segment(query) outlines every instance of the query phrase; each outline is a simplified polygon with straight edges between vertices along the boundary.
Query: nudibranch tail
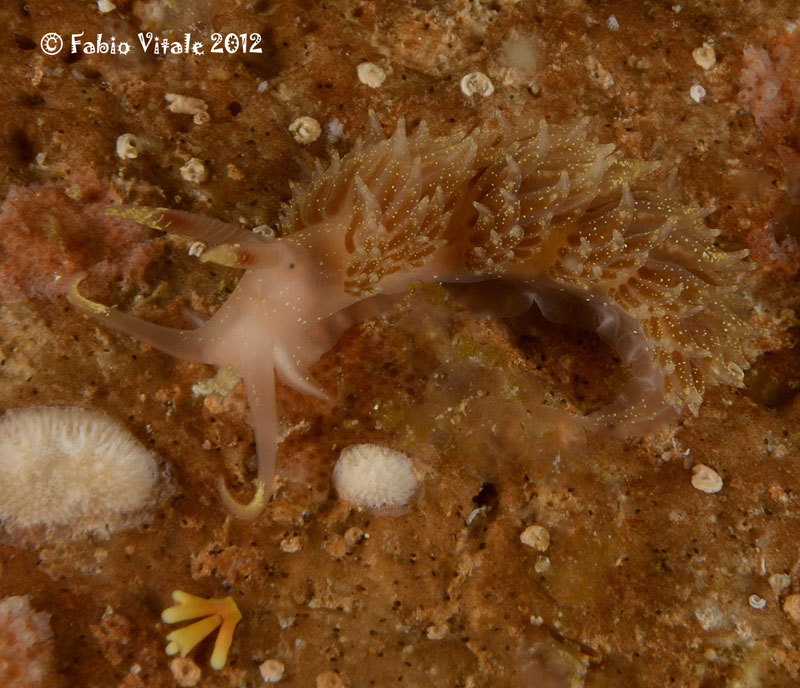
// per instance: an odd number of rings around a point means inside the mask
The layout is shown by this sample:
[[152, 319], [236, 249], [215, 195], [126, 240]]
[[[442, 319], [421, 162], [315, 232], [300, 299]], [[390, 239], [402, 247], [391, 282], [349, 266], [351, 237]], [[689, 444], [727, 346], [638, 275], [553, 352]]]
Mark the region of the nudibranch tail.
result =
[[663, 372], [654, 365], [649, 345], [633, 319], [618, 306], [598, 299], [581, 300], [573, 298], [565, 289], [551, 285], [547, 287], [540, 284], [530, 294], [531, 300], [535, 302], [544, 316], [553, 322], [570, 324], [595, 333], [615, 350], [622, 362], [630, 371], [629, 379], [614, 401], [598, 410], [579, 419], [583, 426], [596, 432], [603, 431], [615, 434], [646, 434], [652, 428], [662, 426], [677, 415], [676, 411], [665, 399], [665, 385]]

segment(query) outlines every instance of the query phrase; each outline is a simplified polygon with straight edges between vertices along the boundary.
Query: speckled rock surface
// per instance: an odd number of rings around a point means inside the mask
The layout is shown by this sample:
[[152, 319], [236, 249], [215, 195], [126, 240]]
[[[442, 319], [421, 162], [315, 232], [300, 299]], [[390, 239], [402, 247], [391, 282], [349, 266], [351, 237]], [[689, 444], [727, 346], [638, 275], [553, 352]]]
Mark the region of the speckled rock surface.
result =
[[[800, 368], [791, 317], [798, 304], [797, 105], [795, 2], [640, 3], [339, 0], [328, 2], [141, 0], [13, 0], [0, 6], [0, 198], [0, 409], [40, 405], [98, 408], [125, 426], [172, 468], [176, 492], [145, 526], [105, 538], [67, 537], [26, 549], [0, 544], [0, 597], [27, 596], [33, 609], [50, 615], [53, 685], [143, 687], [264, 685], [258, 666], [270, 658], [283, 663], [285, 686], [616, 686], [794, 686], [800, 679], [800, 633], [793, 597], [800, 593]], [[292, 181], [302, 182], [315, 161], [346, 153], [367, 127], [370, 108], [389, 132], [400, 116], [442, 133], [489, 123], [498, 113], [564, 122], [589, 115], [593, 135], [635, 158], [661, 160], [687, 198], [717, 208], [710, 218], [725, 248], [750, 248], [758, 266], [751, 285], [771, 329], [743, 390], [713, 388], [699, 411], [657, 437], [620, 440], [577, 432], [554, 409], [584, 412], [612, 399], [626, 375], [611, 351], [592, 334], [548, 322], [535, 312], [505, 320], [470, 314], [452, 290], [416, 287], [390, 315], [351, 328], [313, 370], [335, 404], [309, 399], [279, 384], [278, 401], [284, 438], [279, 451], [280, 488], [262, 517], [248, 524], [231, 518], [219, 501], [215, 481], [223, 473], [239, 497], [249, 496], [253, 447], [244, 390], [195, 396], [192, 386], [215, 375], [211, 367], [176, 361], [75, 313], [63, 296], [69, 276], [86, 269], [85, 295], [164, 325], [183, 326], [183, 308], [210, 315], [236, 286], [237, 271], [198, 264], [185, 238], [166, 236], [103, 214], [116, 203], [168, 205], [251, 227], [273, 224]], [[331, 471], [342, 448], [362, 442], [388, 446], [409, 456], [421, 483], [409, 505], [397, 513], [374, 513], [339, 502], [332, 488]], [[161, 614], [175, 588], [206, 597], [233, 596], [243, 613], [225, 669], [211, 670], [208, 640], [191, 653], [195, 667], [168, 658]], [[746, 83], [780, 83], [777, 119], [740, 97], [743, 69], [759, 70], [747, 46], [767, 51], [772, 71]], [[186, 32], [205, 45], [205, 55], [144, 53], [138, 32], [181, 41]], [[69, 53], [70, 35], [80, 33], [132, 44], [129, 55]], [[213, 32], [257, 35], [262, 53], [211, 53]], [[723, 487], [711, 494], [691, 486], [696, 463], [716, 471]], [[303, 116], [319, 122], [320, 137], [300, 144], [289, 126]], [[519, 539], [531, 524], [547, 529], [550, 544], [542, 551]], [[376, 86], [360, 81], [357, 67], [367, 61], [383, 70], [386, 79]], [[63, 35], [63, 52], [46, 56], [39, 42], [50, 31]], [[461, 87], [464, 76], [480, 72], [492, 83], [492, 91]]]

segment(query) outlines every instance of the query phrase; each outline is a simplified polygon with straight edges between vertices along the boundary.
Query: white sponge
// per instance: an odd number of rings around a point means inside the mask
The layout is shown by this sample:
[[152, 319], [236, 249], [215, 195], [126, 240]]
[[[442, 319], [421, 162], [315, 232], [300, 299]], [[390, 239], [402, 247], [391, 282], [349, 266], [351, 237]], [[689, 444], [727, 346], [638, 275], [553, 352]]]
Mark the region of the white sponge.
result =
[[125, 517], [152, 503], [154, 489], [158, 479], [158, 466], [154, 455], [121, 426], [103, 414], [74, 407], [34, 407], [8, 411], [0, 420], [0, 520], [13, 533], [34, 529], [69, 528], [72, 535], [108, 532], [118, 529]]
[[333, 471], [333, 480], [335, 488], [340, 498], [346, 501], [369, 507], [396, 507], [406, 505], [416, 490], [418, 482], [411, 461], [402, 453], [389, 448], [371, 444], [355, 444], [343, 449]]

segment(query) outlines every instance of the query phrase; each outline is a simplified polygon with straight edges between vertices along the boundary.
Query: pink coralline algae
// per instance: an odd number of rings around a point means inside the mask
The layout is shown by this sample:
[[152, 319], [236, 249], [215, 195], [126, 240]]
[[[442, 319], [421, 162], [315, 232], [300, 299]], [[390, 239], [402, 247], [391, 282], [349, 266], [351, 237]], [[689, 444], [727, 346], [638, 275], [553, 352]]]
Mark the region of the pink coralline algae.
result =
[[768, 49], [749, 46], [745, 48], [740, 79], [741, 89], [738, 96], [739, 102], [752, 114], [764, 144], [775, 151], [783, 164], [786, 176], [787, 196], [767, 225], [757, 223], [747, 238], [754, 257], [759, 263], [789, 275], [795, 275], [800, 269], [800, 244], [796, 226], [796, 218], [800, 205], [800, 141], [797, 133], [800, 128], [800, 33], [796, 27], [778, 37]]
[[108, 188], [101, 185], [92, 174], [74, 175], [69, 180], [32, 185], [24, 188], [12, 186], [0, 207], [0, 297], [4, 302], [38, 298], [51, 299], [63, 295], [69, 280], [75, 273], [92, 265], [93, 275], [106, 283], [121, 279], [130, 284], [141, 283], [145, 267], [161, 252], [160, 243], [150, 238], [148, 230], [105, 215], [103, 210], [110, 204], [119, 202], [119, 196]]

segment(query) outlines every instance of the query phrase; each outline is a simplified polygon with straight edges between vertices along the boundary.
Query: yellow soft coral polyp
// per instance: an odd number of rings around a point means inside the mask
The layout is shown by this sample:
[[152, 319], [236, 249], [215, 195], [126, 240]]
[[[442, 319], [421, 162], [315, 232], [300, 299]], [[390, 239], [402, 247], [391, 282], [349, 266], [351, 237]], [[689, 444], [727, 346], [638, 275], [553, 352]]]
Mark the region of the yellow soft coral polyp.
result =
[[172, 599], [179, 604], [168, 608], [162, 612], [162, 620], [166, 623], [171, 624], [193, 619], [202, 619], [190, 625], [172, 632], [165, 637], [168, 642], [166, 651], [169, 656], [180, 654], [184, 658], [199, 643], [219, 627], [219, 631], [209, 665], [216, 670], [223, 668], [227, 660], [227, 655], [231, 645], [235, 627], [242, 617], [241, 612], [231, 597], [206, 599], [176, 589], [172, 594]]

